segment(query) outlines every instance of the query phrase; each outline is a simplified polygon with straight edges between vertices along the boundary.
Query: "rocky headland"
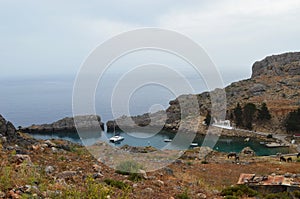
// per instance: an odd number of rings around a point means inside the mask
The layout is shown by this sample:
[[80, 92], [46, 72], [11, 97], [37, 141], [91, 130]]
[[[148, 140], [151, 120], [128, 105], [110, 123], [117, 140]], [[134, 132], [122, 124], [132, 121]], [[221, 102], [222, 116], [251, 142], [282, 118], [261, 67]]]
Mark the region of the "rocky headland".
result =
[[76, 129], [91, 130], [96, 129], [100, 129], [104, 130], [104, 123], [101, 122], [101, 120], [100, 116], [94, 115], [82, 115], [84, 116], [67, 117], [50, 124], [34, 125], [20, 129], [24, 132], [29, 133], [33, 133], [54, 132], [76, 132]]
[[[252, 67], [252, 76], [248, 79], [242, 80], [231, 84], [224, 88], [226, 95], [226, 118], [229, 119], [232, 112], [237, 103], [243, 105], [247, 103], [252, 103], [259, 107], [263, 102], [266, 103], [271, 115], [271, 120], [266, 123], [257, 122], [253, 124], [255, 131], [267, 132], [277, 134], [287, 133], [283, 123], [289, 112], [297, 109], [300, 105], [300, 57], [300, 52], [292, 52], [278, 55], [269, 56], [262, 60], [254, 63]], [[174, 100], [169, 102], [170, 106], [166, 110], [152, 114], [147, 114], [131, 117], [124, 116], [113, 121], [109, 121], [106, 123], [108, 131], [115, 129], [120, 129], [116, 123], [122, 124], [122, 128], [131, 129], [135, 127], [144, 127], [150, 124], [148, 128], [154, 128], [164, 122], [163, 130], [176, 132], [183, 123], [192, 124], [199, 123], [197, 133], [205, 133], [207, 129], [203, 122], [206, 115], [211, 109], [211, 102], [210, 95], [220, 92], [220, 89], [216, 89], [210, 92], [206, 92], [196, 95], [189, 94], [180, 96]], [[200, 111], [200, 115], [190, 115], [187, 117], [181, 116], [181, 106], [184, 106], [185, 112], [193, 112], [193, 109], [198, 106]], [[240, 135], [240, 130], [224, 130], [229, 135], [233, 132]], [[198, 104], [191, 100], [197, 96]], [[128, 122], [131, 118], [135, 123]], [[183, 130], [188, 131], [192, 130], [188, 128]], [[187, 127], [190, 125], [183, 125]]]

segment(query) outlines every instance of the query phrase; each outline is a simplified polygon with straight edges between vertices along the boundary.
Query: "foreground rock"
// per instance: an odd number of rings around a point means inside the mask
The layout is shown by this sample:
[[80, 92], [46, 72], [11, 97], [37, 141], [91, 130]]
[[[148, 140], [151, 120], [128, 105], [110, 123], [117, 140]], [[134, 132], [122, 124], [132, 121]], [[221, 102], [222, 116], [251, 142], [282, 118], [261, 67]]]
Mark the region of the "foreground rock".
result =
[[9, 139], [13, 139], [17, 137], [16, 130], [14, 126], [11, 122], [7, 121], [0, 115], [0, 134], [3, 136], [7, 137]]
[[[104, 125], [101, 121], [101, 120], [100, 116], [90, 115], [87, 115], [83, 116], [67, 117], [63, 119], [57, 121], [51, 124], [33, 125], [22, 129], [22, 131], [29, 133], [46, 132], [62, 132], [60, 131], [76, 132], [76, 127], [84, 130], [97, 129], [102, 128], [100, 129], [104, 130]], [[76, 126], [75, 125], [76, 122]]]
[[[12, 148], [16, 148], [16, 151], [21, 151], [20, 147], [27, 147], [31, 145], [35, 142], [35, 140], [30, 138], [26, 139], [23, 138], [16, 130], [14, 126], [11, 122], [7, 121], [0, 115], [0, 144], [2, 144], [4, 146]], [[12, 147], [13, 144], [17, 144], [17, 147]]]

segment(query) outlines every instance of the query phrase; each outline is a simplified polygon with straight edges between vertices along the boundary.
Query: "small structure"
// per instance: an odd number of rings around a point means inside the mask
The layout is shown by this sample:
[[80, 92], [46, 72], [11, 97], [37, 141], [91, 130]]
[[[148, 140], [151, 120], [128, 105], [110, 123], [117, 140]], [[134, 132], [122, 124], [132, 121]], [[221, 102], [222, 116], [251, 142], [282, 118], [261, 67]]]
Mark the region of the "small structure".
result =
[[211, 125], [213, 126], [221, 128], [229, 129], [233, 129], [233, 128], [230, 123], [230, 120], [218, 120], [214, 118], [214, 123]]
[[289, 145], [282, 143], [270, 142], [272, 143], [266, 143], [265, 146], [269, 148], [273, 148], [284, 147], [289, 147]]
[[261, 176], [257, 176], [254, 174], [249, 174], [241, 173], [237, 184], [241, 185], [242, 184], [246, 185], [254, 189], [254, 190], [267, 192], [274, 193], [286, 191], [291, 191], [300, 190], [300, 180], [299, 176], [297, 179], [297, 175], [289, 175], [286, 177], [283, 175], [275, 175]]

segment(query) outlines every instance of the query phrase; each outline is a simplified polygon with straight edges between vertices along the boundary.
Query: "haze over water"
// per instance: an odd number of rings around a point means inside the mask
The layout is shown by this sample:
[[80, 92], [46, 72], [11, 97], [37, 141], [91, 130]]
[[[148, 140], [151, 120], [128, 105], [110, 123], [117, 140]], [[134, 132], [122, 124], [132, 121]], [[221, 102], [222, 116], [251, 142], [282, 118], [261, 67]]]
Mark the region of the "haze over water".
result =
[[[0, 89], [1, 93], [0, 98], [0, 106], [1, 114], [16, 126], [28, 126], [34, 124], [38, 124], [51, 123], [62, 118], [72, 116], [72, 92], [74, 79], [69, 77], [49, 77], [47, 78], [17, 79], [18, 80], [0, 80]], [[138, 89], [132, 96], [129, 102], [130, 113], [133, 115], [142, 114], [148, 112], [151, 106], [158, 103], [167, 109], [169, 101], [176, 97], [168, 90], [162, 87], [155, 85], [150, 85]], [[113, 88], [113, 84], [109, 84], [114, 77], [108, 76], [102, 80], [107, 82], [106, 86], [101, 86], [101, 92], [100, 90], [100, 86], [96, 93], [96, 113], [101, 116], [103, 122], [113, 118], [111, 111], [111, 92]], [[197, 92], [201, 90], [201, 85], [199, 85]], [[191, 81], [200, 81], [195, 79], [191, 78]]]

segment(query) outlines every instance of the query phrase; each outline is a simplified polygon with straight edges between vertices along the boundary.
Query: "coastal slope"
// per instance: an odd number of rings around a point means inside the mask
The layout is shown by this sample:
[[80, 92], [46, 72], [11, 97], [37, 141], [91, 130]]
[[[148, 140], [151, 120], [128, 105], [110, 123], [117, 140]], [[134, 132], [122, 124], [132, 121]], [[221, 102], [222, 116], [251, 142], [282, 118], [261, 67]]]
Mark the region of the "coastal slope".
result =
[[[256, 105], [256, 107], [260, 107], [262, 102], [266, 103], [271, 115], [271, 120], [266, 123], [254, 122], [255, 131], [259, 131], [277, 133], [286, 133], [284, 122], [289, 112], [297, 109], [300, 105], [299, 91], [300, 85], [300, 52], [291, 52], [278, 55], [269, 56], [260, 61], [255, 62], [252, 67], [252, 76], [248, 79], [242, 80], [231, 84], [224, 88], [226, 95], [226, 117], [228, 120], [238, 102], [242, 106], [248, 103], [252, 103]], [[220, 92], [220, 89], [215, 89], [214, 91], [201, 93], [196, 95], [189, 94], [180, 96], [174, 100], [169, 102], [170, 106], [166, 110], [167, 119], [163, 117], [163, 112], [158, 112], [154, 114], [147, 114], [131, 117], [137, 126], [147, 126], [150, 122], [152, 117], [153, 126], [161, 121], [166, 121], [163, 130], [177, 131], [181, 123], [181, 109], [180, 104], [184, 104], [184, 109], [188, 112], [198, 106], [200, 110], [200, 115], [191, 115], [188, 119], [190, 123], [199, 123], [199, 132], [204, 131], [205, 127], [201, 124], [206, 115], [211, 109], [211, 101], [210, 97], [212, 93]], [[119, 128], [114, 121], [107, 121], [107, 127], [108, 131]], [[118, 123], [122, 123], [126, 127], [126, 120], [130, 119], [126, 117], [117, 118]], [[193, 104], [191, 99], [196, 96], [198, 100], [198, 104]]]

